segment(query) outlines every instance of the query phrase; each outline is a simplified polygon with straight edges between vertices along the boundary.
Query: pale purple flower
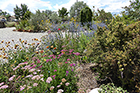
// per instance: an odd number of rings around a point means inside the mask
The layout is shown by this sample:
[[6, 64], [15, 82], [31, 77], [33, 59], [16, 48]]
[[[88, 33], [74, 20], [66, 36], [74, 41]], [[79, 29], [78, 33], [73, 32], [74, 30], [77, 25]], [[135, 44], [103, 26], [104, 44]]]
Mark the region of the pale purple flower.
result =
[[32, 73], [31, 75], [27, 75], [26, 78], [31, 77], [33, 77]]
[[13, 68], [14, 71], [21, 66], [16, 66], [18, 67]]
[[69, 71], [66, 71], [66, 73], [69, 73]]
[[38, 69], [37, 71], [39, 72], [42, 71]]
[[52, 80], [51, 76], [50, 78], [49, 76], [46, 81], [48, 83], [50, 83]]
[[33, 68], [29, 70], [29, 72], [33, 72], [37, 69]]
[[68, 82], [64, 84], [67, 86], [70, 84]]
[[81, 54], [77, 52], [75, 54], [74, 52], [72, 53], [76, 55], [77, 56]]
[[32, 80], [37, 79], [38, 81], [41, 77], [38, 75], [35, 76], [34, 77], [33, 75]]
[[30, 69], [30, 65], [27, 65], [27, 66], [20, 68], [22, 69], [26, 69], [24, 70], [29, 69]]
[[1, 84], [0, 82], [0, 86], [4, 84], [4, 82], [2, 82]]
[[53, 90], [54, 88], [54, 86], [52, 86], [51, 85], [50, 90]]
[[38, 84], [39, 83], [34, 83], [33, 85], [35, 88]]
[[40, 77], [43, 77], [45, 75], [41, 74], [40, 73]]
[[18, 64], [18, 66], [24, 65], [29, 63], [25, 62], [23, 63]]
[[61, 87], [61, 85], [58, 85], [57, 88]]
[[33, 72], [33, 74], [37, 74], [37, 72]]
[[8, 79], [10, 80], [8, 81], [12, 81], [14, 79], [15, 75], [14, 75]]
[[57, 57], [58, 60], [60, 57]]
[[24, 88], [25, 90], [25, 86], [20, 86], [20, 90], [21, 92]]
[[44, 79], [42, 78], [39, 80], [44, 81]]
[[4, 89], [8, 88], [8, 85], [4, 85], [0, 87], [0, 89]]
[[27, 86], [28, 89], [33, 88], [31, 86]]
[[67, 64], [69, 62], [64, 62]]
[[57, 93], [61, 93], [65, 91], [61, 89], [60, 88], [57, 92]]
[[33, 57], [32, 59], [34, 62], [37, 58], [38, 57]]

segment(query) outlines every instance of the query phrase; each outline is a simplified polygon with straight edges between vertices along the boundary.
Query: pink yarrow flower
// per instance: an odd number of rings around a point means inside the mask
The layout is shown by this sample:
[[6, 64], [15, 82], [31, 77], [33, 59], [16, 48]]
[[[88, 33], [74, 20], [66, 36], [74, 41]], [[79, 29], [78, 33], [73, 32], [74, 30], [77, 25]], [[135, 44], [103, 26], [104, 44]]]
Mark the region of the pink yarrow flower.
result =
[[4, 84], [4, 82], [2, 82], [1, 84], [0, 82], [0, 86]]
[[33, 85], [35, 88], [38, 84], [39, 83], [34, 83]]
[[0, 89], [4, 89], [8, 88], [8, 85], [4, 85], [0, 87]]
[[76, 55], [77, 56], [81, 54], [77, 52], [75, 54], [74, 52], [72, 53]]
[[50, 83], [52, 80], [51, 76], [50, 78], [49, 76], [46, 81], [48, 83]]
[[8, 79], [10, 80], [8, 81], [12, 81], [14, 79], [15, 75], [14, 75]]
[[57, 92], [57, 93], [61, 93], [65, 91], [61, 89], [60, 88]]

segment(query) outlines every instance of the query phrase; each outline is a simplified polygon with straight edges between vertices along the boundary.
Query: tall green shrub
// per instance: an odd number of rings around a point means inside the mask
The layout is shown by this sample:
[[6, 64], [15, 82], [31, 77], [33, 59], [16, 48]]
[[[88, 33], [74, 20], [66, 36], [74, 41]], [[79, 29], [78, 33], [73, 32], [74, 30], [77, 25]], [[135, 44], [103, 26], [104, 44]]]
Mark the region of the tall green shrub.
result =
[[140, 48], [140, 21], [136, 23], [126, 26], [125, 24], [121, 22], [117, 22], [112, 20], [112, 21], [108, 27], [108, 29], [102, 28], [98, 28], [98, 30], [95, 34], [95, 38], [91, 40], [92, 41], [88, 44], [87, 49], [86, 55], [90, 58], [90, 61], [94, 61], [97, 66], [93, 69], [96, 69], [99, 74], [100, 78], [99, 80], [106, 80], [106, 82], [113, 82], [115, 85], [120, 86], [127, 90], [132, 92], [136, 91], [140, 91]]
[[88, 22], [92, 22], [92, 15], [93, 15], [91, 10], [88, 6], [84, 8], [83, 8], [80, 13], [80, 21], [82, 24], [83, 26], [83, 24]]

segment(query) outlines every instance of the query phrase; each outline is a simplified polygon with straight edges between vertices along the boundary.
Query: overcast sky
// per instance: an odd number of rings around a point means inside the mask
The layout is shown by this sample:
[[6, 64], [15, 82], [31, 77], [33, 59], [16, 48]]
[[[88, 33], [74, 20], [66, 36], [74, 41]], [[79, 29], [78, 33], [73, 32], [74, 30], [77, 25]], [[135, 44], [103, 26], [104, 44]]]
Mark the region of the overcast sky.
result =
[[[68, 8], [66, 9], [70, 10], [70, 7], [77, 1], [75, 0], [0, 0], [0, 9], [3, 9], [1, 10], [6, 11], [12, 15], [14, 15], [13, 9], [14, 9], [16, 5], [20, 6], [21, 2], [22, 4], [26, 4], [30, 10], [30, 11], [36, 13], [34, 12], [38, 9], [43, 10], [50, 9], [48, 10], [58, 11], [58, 9], [61, 9], [63, 7]], [[108, 12], [114, 13], [118, 13], [123, 10], [122, 9], [121, 7], [128, 6], [130, 4], [129, 0], [77, 0], [79, 1], [83, 1], [92, 9], [93, 9], [92, 6], [95, 6], [96, 10], [97, 8], [102, 9], [103, 9]]]

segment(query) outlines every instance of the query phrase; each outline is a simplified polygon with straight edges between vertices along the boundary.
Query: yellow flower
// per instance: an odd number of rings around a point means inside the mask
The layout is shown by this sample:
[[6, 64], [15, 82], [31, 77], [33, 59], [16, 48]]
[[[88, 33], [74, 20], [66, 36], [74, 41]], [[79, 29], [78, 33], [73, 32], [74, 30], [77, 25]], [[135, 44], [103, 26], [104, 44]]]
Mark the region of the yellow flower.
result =
[[43, 23], [43, 20], [42, 21]]
[[13, 62], [16, 63], [16, 61]]
[[3, 40], [0, 42], [3, 43], [5, 41]]
[[23, 39], [22, 44], [24, 41]]
[[53, 48], [53, 46], [50, 47]]
[[46, 59], [43, 60], [46, 61]]

